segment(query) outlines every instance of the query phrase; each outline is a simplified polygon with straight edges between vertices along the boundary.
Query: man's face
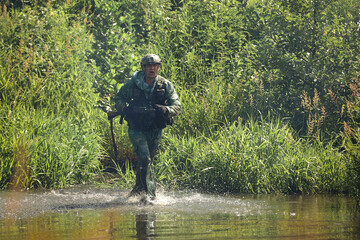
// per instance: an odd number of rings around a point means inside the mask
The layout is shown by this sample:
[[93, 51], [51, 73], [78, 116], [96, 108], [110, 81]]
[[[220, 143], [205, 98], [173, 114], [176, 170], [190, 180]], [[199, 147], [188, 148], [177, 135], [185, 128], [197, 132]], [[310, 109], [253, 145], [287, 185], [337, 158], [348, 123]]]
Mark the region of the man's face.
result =
[[147, 64], [142, 66], [143, 70], [145, 73], [146, 77], [153, 78], [155, 78], [157, 75], [160, 69], [160, 64], [156, 64], [158, 63], [154, 64]]

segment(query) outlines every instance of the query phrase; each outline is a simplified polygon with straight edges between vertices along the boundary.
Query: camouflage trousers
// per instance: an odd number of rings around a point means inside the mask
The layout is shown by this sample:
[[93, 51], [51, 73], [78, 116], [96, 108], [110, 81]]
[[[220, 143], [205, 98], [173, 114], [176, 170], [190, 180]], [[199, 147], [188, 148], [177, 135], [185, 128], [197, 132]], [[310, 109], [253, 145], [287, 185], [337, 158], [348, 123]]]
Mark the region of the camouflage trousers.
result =
[[159, 146], [162, 134], [162, 129], [157, 129], [145, 131], [134, 129], [129, 128], [128, 132], [130, 140], [134, 148], [137, 157], [136, 174], [136, 184], [132, 192], [137, 193], [144, 191], [149, 195], [155, 197], [156, 183], [151, 169], [151, 165]]

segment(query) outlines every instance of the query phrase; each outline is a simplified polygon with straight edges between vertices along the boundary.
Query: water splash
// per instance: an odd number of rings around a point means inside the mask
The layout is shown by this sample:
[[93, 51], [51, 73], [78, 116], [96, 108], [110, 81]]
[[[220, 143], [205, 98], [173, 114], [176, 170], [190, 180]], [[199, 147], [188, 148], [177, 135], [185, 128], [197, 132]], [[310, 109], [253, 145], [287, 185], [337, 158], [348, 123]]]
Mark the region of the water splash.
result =
[[156, 198], [149, 204], [140, 203], [144, 196], [129, 196], [130, 190], [125, 190], [84, 186], [70, 189], [47, 191], [9, 192], [0, 191], [0, 239], [33, 239], [46, 240], [55, 235], [57, 239], [134, 239], [149, 239], [155, 237], [166, 239], [172, 238], [191, 239], [220, 239], [224, 238], [237, 239], [271, 238], [312, 239], [322, 235], [322, 239], [333, 239], [334, 233], [337, 239], [359, 239], [358, 219], [352, 220], [348, 198], [332, 196], [314, 196], [302, 195], [298, 196], [272, 195], [219, 195], [202, 193], [194, 191], [159, 191]]
[[252, 214], [262, 208], [260, 202], [243, 199], [225, 195], [213, 195], [189, 191], [167, 191], [161, 190], [157, 193], [157, 197], [153, 200], [144, 203], [142, 200], [143, 196], [133, 196], [129, 197], [129, 190], [113, 189], [105, 189], [86, 186], [88, 187], [78, 187], [74, 188], [48, 191], [10, 192], [0, 192], [0, 218], [6, 218], [11, 217], [20, 218], [38, 215], [46, 212], [59, 211], [68, 211], [76, 209], [95, 209], [118, 208], [126, 208], [127, 210], [136, 211], [142, 208], [151, 208], [155, 211], [163, 210], [164, 211], [178, 211], [198, 213], [205, 211], [210, 212], [234, 213], [235, 212], [239, 215]]

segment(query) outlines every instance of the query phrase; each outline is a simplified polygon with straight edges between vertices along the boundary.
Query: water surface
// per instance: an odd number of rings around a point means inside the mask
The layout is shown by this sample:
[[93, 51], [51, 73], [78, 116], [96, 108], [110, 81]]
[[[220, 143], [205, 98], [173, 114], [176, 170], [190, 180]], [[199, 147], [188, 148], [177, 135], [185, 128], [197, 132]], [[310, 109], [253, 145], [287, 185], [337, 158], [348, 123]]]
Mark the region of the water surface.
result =
[[128, 191], [116, 189], [105, 189], [90, 187], [76, 187], [78, 188], [52, 191], [7, 192], [0, 192], [0, 239], [33, 240], [65, 239], [69, 240], [94, 239], [110, 240], [115, 239], [353, 239], [360, 240], [360, 220], [354, 209], [354, 203], [349, 198], [329, 195], [314, 196], [308, 195], [294, 195], [290, 196], [278, 195], [217, 195], [186, 191], [160, 192], [155, 200], [150, 204], [145, 205], [140, 203], [140, 197], [127, 197]]

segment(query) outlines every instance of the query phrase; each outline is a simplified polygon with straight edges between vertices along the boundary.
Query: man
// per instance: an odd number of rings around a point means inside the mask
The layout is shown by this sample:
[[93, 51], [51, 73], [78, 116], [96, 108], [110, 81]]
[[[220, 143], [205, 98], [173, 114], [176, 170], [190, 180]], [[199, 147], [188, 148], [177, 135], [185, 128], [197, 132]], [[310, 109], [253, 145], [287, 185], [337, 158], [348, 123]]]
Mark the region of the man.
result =
[[130, 194], [135, 194], [144, 192], [150, 196], [155, 198], [155, 183], [151, 168], [151, 164], [155, 154], [159, 146], [163, 128], [172, 123], [173, 117], [180, 114], [181, 106], [178, 96], [171, 82], [158, 74], [161, 67], [161, 61], [160, 57], [154, 54], [148, 54], [143, 57], [141, 61], [141, 71], [134, 72], [131, 77], [121, 88], [115, 97], [115, 108], [118, 110], [128, 123], [128, 134], [137, 157], [136, 176], [136, 184]]

